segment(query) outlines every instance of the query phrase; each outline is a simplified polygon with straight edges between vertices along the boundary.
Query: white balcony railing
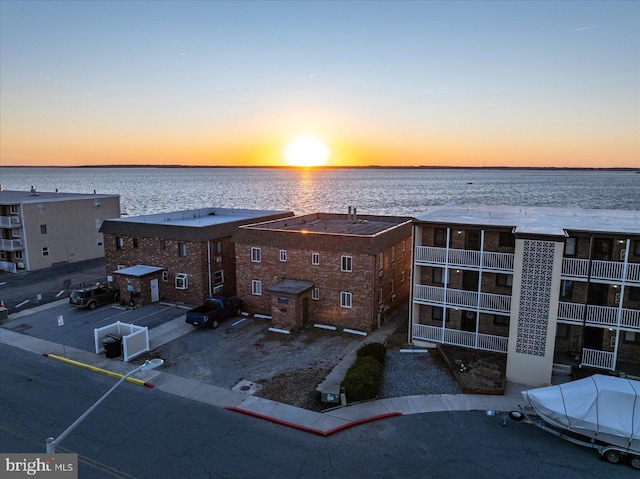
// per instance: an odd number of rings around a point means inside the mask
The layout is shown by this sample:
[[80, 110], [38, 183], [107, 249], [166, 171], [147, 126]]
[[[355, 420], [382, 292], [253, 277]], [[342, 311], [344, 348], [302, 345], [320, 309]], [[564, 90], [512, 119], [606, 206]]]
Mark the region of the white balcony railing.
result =
[[[592, 305], [588, 305], [587, 309], [586, 322], [588, 324], [612, 327], [621, 327], [627, 329], [636, 329], [640, 332], [640, 310], [636, 310], [625, 308]], [[581, 324], [584, 319], [584, 304], [575, 303], [561, 302], [558, 309], [558, 319], [575, 324]], [[618, 322], [618, 316], [620, 316], [620, 320]]]
[[589, 366], [604, 369], [615, 370], [615, 353], [597, 350], [582, 348], [582, 358], [581, 365]]
[[0, 216], [0, 228], [13, 228], [21, 225], [21, 220], [20, 216]]
[[507, 295], [502, 295], [487, 293], [480, 293], [469, 291], [453, 289], [446, 289], [442, 287], [437, 287], [425, 285], [414, 285], [414, 301], [420, 302], [439, 303], [445, 303], [451, 306], [469, 308], [478, 308], [490, 312], [501, 312], [505, 313], [510, 312], [511, 306], [511, 297]]
[[508, 348], [508, 337], [483, 334], [478, 334], [471, 332], [450, 329], [420, 324], [413, 324], [413, 339], [421, 340], [439, 343], [497, 352], [506, 353]]
[[13, 251], [22, 250], [23, 248], [23, 244], [22, 240], [16, 240], [0, 239], [0, 250], [7, 251]]
[[[625, 264], [624, 262], [592, 260], [591, 279], [612, 280], [622, 281], [625, 277], [624, 272]], [[567, 277], [588, 278], [589, 259], [563, 258], [562, 275]], [[640, 263], [627, 263], [626, 280], [630, 282], [640, 282]]]
[[[513, 271], [513, 267], [514, 255], [509, 253], [487, 252], [483, 252], [470, 250], [450, 249], [436, 247], [422, 246], [416, 246], [415, 259], [416, 263], [423, 263], [464, 267], [474, 267], [478, 268], [482, 265], [484, 269], [500, 271]], [[447, 251], [448, 253], [448, 262], [447, 259]]]

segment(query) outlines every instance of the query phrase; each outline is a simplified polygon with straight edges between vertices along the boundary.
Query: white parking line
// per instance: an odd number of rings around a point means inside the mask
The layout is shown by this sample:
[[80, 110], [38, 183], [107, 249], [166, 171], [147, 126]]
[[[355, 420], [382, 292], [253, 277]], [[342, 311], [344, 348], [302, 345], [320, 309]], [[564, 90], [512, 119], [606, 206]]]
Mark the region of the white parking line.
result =
[[30, 302], [30, 300], [24, 300], [24, 301], [16, 305], [16, 308], [18, 308]]
[[242, 319], [241, 319], [232, 324], [232, 326], [235, 326], [245, 321], [248, 318], [244, 318]]
[[57, 297], [59, 297], [66, 292], [65, 290], [61, 290], [56, 296]]

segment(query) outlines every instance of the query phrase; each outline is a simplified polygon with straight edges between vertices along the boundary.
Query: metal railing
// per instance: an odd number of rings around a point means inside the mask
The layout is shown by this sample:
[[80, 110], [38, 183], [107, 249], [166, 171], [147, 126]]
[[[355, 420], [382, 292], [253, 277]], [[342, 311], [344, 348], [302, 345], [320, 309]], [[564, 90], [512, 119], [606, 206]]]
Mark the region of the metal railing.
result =
[[0, 239], [0, 250], [9, 251], [23, 250], [23, 244], [22, 240], [16, 240]]
[[[591, 279], [614, 280], [622, 281], [626, 277], [624, 276], [625, 262], [611, 261], [593, 260], [592, 264]], [[589, 259], [563, 258], [562, 271], [562, 275], [570, 277], [586, 278], [588, 274]], [[627, 263], [627, 269], [626, 280], [630, 282], [640, 282], [640, 263]]]
[[615, 353], [598, 350], [583, 348], [582, 355], [581, 365], [605, 369], [614, 370], [616, 361]]
[[433, 342], [496, 352], [506, 353], [508, 348], [508, 337], [500, 336], [456, 330], [420, 324], [414, 324], [412, 333], [413, 339]]
[[[423, 263], [467, 267], [482, 267], [489, 270], [506, 271], [513, 271], [514, 255], [509, 253], [503, 253], [483, 251], [452, 249], [447, 250], [446, 248], [423, 246], [416, 246], [415, 259], [416, 263]], [[448, 253], [448, 262], [447, 259], [447, 251]]]
[[11, 228], [22, 225], [21, 224], [21, 217], [19, 216], [0, 216], [0, 228]]
[[[640, 330], [640, 310], [605, 306], [588, 305], [586, 319], [587, 324], [593, 324], [614, 327], [620, 327]], [[584, 304], [565, 302], [560, 302], [558, 309], [558, 319], [567, 322], [577, 324], [581, 324], [584, 318]]]
[[452, 289], [447, 289], [440, 287], [416, 284], [414, 287], [414, 301], [418, 302], [445, 303], [451, 306], [458, 307], [477, 308], [491, 312], [510, 312], [511, 304], [511, 297], [507, 295], [503, 295], [488, 293], [479, 293], [471, 291]]

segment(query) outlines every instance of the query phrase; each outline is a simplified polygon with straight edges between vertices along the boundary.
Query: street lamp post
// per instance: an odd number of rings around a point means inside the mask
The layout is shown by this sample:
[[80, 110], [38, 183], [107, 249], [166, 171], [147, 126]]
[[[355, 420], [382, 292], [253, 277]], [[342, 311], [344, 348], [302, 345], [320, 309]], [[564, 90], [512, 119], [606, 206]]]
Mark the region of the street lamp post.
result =
[[50, 437], [46, 439], [46, 453], [51, 454], [55, 453], [55, 447], [61, 443], [64, 438], [68, 435], [92, 412], [119, 386], [130, 376], [139, 371], [145, 371], [154, 369], [160, 366], [165, 362], [162, 359], [156, 358], [151, 360], [147, 360], [144, 364], [126, 374], [108, 391], [94, 404], [85, 412], [72, 424], [56, 438]]

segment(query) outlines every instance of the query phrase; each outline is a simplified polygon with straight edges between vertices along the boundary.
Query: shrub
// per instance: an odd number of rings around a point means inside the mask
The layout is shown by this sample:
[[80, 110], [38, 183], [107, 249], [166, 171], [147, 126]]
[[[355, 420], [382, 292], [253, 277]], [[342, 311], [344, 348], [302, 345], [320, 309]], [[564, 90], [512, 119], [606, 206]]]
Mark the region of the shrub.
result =
[[348, 371], [342, 383], [348, 400], [351, 402], [365, 400], [375, 398], [382, 380], [383, 366], [374, 356], [364, 356], [357, 359]]
[[363, 345], [357, 352], [357, 357], [360, 358], [368, 356], [371, 356], [378, 360], [383, 366], [384, 364], [386, 352], [386, 347], [381, 343], [374, 343], [376, 342]]

